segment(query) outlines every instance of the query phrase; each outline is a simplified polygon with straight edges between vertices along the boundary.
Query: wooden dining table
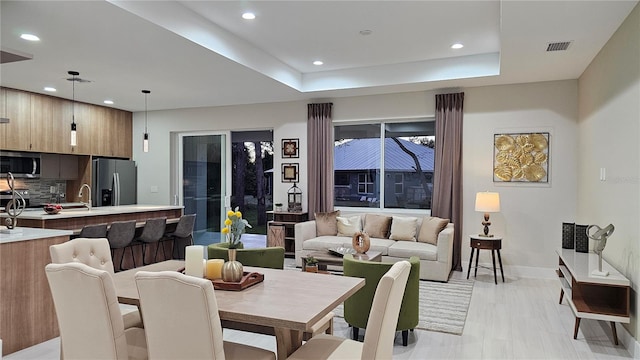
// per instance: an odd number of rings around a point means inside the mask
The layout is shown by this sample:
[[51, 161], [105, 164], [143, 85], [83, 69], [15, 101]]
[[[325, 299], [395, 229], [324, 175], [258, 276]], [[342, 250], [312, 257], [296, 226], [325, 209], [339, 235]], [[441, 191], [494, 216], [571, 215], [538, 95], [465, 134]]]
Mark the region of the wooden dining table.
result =
[[[284, 359], [291, 354], [302, 345], [303, 333], [348, 298], [364, 286], [365, 280], [361, 278], [310, 273], [298, 271], [250, 267], [244, 267], [244, 272], [258, 272], [264, 275], [264, 281], [240, 291], [222, 290], [214, 290], [221, 321], [273, 328], [276, 339], [278, 359]], [[113, 277], [119, 302], [139, 306], [139, 297], [135, 281], [135, 273], [139, 271], [177, 271], [184, 268], [184, 260], [169, 260], [116, 273]], [[139, 309], [144, 315], [144, 308]], [[167, 311], [176, 311], [174, 308]]]

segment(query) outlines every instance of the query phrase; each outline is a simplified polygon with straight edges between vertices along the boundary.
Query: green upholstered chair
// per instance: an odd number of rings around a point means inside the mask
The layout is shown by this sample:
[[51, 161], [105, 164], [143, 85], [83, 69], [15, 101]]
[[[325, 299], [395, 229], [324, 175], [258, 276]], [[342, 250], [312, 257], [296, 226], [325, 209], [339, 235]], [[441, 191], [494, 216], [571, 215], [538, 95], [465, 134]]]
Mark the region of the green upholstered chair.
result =
[[[242, 246], [237, 250], [236, 260], [244, 265], [249, 266], [278, 269], [284, 269], [284, 248], [280, 247], [255, 248], [249, 249], [243, 249]], [[225, 242], [208, 245], [208, 258], [212, 259], [216, 258], [228, 261], [228, 249], [229, 243]]]
[[[365, 286], [344, 302], [344, 317], [346, 322], [353, 327], [353, 339], [357, 341], [358, 337], [359, 328], [366, 328], [373, 300], [377, 285], [382, 276], [392, 267], [393, 263], [385, 263], [355, 260], [352, 255], [346, 254], [343, 259], [343, 266], [344, 276], [360, 277], [366, 279]], [[411, 257], [409, 260], [411, 267], [410, 273], [405, 290], [403, 299], [397, 324], [396, 331], [402, 331], [402, 337], [403, 345], [407, 347], [408, 339], [408, 331], [413, 329], [418, 325], [419, 317], [419, 285], [420, 263], [418, 257]]]

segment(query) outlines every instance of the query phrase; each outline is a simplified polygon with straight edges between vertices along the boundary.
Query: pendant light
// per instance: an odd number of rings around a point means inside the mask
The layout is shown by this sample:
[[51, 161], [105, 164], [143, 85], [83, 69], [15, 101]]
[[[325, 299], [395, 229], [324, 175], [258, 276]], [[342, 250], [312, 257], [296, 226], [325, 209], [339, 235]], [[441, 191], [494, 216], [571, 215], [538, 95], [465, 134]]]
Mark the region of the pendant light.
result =
[[149, 136], [147, 126], [147, 97], [150, 92], [150, 90], [141, 90], [143, 91], [141, 92], [145, 94], [145, 128], [143, 138], [143, 150], [145, 153], [149, 151]]
[[71, 136], [71, 140], [70, 142], [71, 146], [76, 146], [77, 144], [76, 123], [75, 122], [75, 82], [77, 81], [76, 76], [78, 76], [80, 72], [74, 71], [68, 71], [68, 75], [72, 75], [72, 78], [66, 80], [72, 81], [73, 86], [72, 101], [72, 113]]

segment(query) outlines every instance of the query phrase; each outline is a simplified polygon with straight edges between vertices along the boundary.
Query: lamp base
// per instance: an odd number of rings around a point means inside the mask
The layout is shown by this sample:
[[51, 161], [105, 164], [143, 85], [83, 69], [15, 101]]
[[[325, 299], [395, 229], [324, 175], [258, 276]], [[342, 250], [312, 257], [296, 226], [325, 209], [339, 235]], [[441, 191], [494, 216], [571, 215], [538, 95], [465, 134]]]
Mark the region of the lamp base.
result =
[[494, 235], [492, 234], [478, 234], [478, 236], [483, 237], [494, 237]]

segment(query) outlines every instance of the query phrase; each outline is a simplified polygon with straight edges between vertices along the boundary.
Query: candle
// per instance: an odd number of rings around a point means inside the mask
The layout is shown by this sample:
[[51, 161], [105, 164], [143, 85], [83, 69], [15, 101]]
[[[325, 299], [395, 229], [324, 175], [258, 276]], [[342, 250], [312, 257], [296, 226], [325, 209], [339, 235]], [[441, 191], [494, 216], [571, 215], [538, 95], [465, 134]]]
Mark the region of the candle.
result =
[[224, 259], [209, 259], [211, 260], [207, 260], [206, 267], [206, 276], [207, 278], [212, 280], [214, 279], [218, 279], [222, 278], [222, 267], [224, 263]]
[[204, 247], [201, 245], [192, 245], [190, 246], [186, 246], [185, 251], [185, 274], [188, 275], [202, 278], [204, 274]]

